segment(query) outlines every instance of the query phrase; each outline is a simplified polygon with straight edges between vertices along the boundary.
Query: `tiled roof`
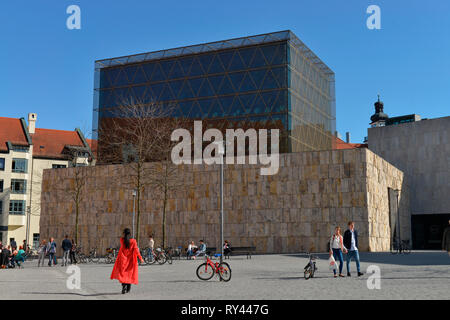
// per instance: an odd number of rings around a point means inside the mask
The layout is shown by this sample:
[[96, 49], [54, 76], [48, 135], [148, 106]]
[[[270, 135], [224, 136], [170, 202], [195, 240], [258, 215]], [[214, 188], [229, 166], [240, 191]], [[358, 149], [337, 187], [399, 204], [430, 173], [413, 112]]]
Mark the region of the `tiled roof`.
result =
[[76, 131], [68, 131], [48, 129], [44, 129], [36, 128], [35, 133], [31, 135], [33, 143], [33, 156], [37, 157], [56, 158], [67, 158], [62, 153], [65, 146], [75, 146], [84, 147], [83, 143]]
[[86, 139], [87, 143], [88, 143], [95, 158], [97, 157], [97, 149], [98, 141], [96, 140], [90, 139]]
[[334, 137], [333, 149], [338, 150], [347, 149], [366, 148], [369, 146], [367, 144], [353, 143], [347, 143], [340, 139], [336, 137]]
[[27, 138], [22, 125], [21, 119], [0, 117], [0, 151], [8, 151], [7, 143], [8, 141], [14, 144], [20, 145], [24, 145], [28, 146]]

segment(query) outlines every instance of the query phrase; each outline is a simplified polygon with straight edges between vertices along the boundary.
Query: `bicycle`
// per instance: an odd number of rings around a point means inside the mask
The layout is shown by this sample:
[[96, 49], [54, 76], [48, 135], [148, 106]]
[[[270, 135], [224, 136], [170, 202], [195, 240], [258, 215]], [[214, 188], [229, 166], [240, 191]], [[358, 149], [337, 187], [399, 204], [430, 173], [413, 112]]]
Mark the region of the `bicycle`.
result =
[[[209, 280], [215, 275], [213, 274], [218, 274], [220, 279], [226, 282], [230, 281], [232, 273], [229, 264], [225, 262], [220, 263], [218, 262], [214, 262], [210, 259], [208, 255], [205, 254], [206, 261], [197, 267], [196, 273], [198, 278], [205, 281]], [[215, 256], [220, 256], [219, 254]]]
[[147, 247], [145, 256], [143, 257], [145, 262], [148, 264], [153, 264], [156, 262], [161, 265], [167, 262], [167, 256], [163, 249], [158, 248], [155, 250], [151, 250], [149, 247], [148, 249]]
[[309, 258], [309, 262], [308, 263], [304, 268], [304, 278], [307, 280], [311, 278], [313, 278], [315, 273], [318, 269], [316, 266], [316, 260], [318, 257], [311, 254], [313, 253], [308, 253]]
[[398, 254], [396, 253], [402, 254], [400, 253], [408, 254], [411, 252], [411, 248], [409, 244], [409, 240], [402, 240], [399, 244], [399, 240], [398, 239], [394, 239], [391, 245], [391, 249], [390, 250], [391, 254]]
[[116, 261], [117, 255], [116, 257], [117, 251], [117, 249], [115, 248], [107, 248], [106, 250], [105, 263], [110, 264], [114, 263]]
[[168, 264], [172, 264], [173, 262], [173, 248], [169, 247], [164, 250], [166, 257], [166, 259]]
[[92, 263], [99, 263], [100, 259], [100, 256], [97, 255], [97, 248], [93, 248], [89, 253], [88, 257], [87, 255], [87, 260]]

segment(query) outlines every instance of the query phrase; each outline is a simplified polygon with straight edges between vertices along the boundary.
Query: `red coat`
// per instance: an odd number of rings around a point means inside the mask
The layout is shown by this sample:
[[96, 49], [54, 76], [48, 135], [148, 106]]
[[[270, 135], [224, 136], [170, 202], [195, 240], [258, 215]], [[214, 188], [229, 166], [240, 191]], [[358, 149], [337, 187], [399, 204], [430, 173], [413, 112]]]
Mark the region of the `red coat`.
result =
[[137, 246], [136, 240], [130, 238], [130, 247], [126, 248], [123, 242], [123, 238], [121, 238], [120, 241], [121, 246], [115, 263], [110, 278], [119, 280], [120, 283], [134, 284], [138, 284], [138, 257], [141, 261], [143, 260], [140, 254], [139, 250]]

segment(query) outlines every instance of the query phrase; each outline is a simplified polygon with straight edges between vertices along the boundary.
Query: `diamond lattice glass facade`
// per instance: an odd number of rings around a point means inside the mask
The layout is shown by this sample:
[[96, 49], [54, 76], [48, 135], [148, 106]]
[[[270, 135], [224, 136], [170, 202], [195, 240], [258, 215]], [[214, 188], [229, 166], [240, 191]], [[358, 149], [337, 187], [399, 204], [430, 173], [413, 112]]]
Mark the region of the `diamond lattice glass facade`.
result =
[[93, 137], [99, 139], [100, 149], [101, 139], [98, 135], [98, 128], [104, 119], [115, 116], [114, 109], [124, 101], [131, 98], [139, 101], [165, 103], [176, 106], [173, 116], [196, 120], [202, 119], [206, 127], [212, 127], [224, 130], [228, 128], [255, 128], [280, 129], [280, 152], [291, 152], [331, 149], [335, 130], [335, 112], [334, 73], [290, 31], [273, 33], [216, 42], [111, 59], [96, 61], [95, 74]]

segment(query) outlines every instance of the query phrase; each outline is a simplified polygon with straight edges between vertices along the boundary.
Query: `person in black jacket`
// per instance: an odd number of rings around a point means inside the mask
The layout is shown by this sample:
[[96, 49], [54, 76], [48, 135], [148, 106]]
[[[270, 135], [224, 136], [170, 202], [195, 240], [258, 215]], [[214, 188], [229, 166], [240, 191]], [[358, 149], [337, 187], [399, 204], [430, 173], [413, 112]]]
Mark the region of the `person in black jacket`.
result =
[[72, 248], [72, 242], [67, 238], [69, 238], [68, 235], [65, 235], [65, 239], [62, 242], [63, 255], [62, 266], [67, 266], [69, 259], [70, 251]]
[[347, 250], [347, 257], [346, 262], [347, 272], [347, 276], [351, 276], [350, 269], [350, 262], [353, 257], [356, 263], [357, 272], [358, 276], [362, 276], [364, 274], [360, 270], [360, 262], [358, 248], [358, 232], [354, 228], [354, 223], [355, 222], [351, 221], [347, 224], [349, 229], [344, 232], [343, 242], [344, 246]]

